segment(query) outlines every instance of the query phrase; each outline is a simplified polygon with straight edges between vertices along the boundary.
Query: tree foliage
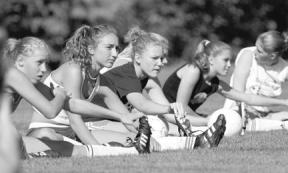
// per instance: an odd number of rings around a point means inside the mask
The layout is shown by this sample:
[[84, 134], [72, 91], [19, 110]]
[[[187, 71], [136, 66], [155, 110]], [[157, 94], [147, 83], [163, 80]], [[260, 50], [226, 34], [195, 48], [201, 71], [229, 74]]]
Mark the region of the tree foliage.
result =
[[189, 56], [199, 39], [222, 40], [236, 47], [240, 47], [252, 45], [258, 34], [267, 30], [272, 30], [287, 31], [288, 17], [286, 17], [286, 11], [288, 8], [288, 1], [284, 0], [261, 0], [259, 1], [243, 0], [140, 0], [41, 0], [0, 0], [0, 37], [5, 28], [9, 37], [20, 38], [24, 36], [31, 35], [37, 36], [45, 39], [54, 50], [59, 51], [62, 49], [66, 39], [78, 27], [83, 24], [91, 24], [106, 23], [111, 24], [118, 29], [119, 33], [122, 37], [132, 25], [139, 25], [146, 30], [159, 33], [165, 36], [170, 40], [171, 48], [170, 56], [177, 57]]

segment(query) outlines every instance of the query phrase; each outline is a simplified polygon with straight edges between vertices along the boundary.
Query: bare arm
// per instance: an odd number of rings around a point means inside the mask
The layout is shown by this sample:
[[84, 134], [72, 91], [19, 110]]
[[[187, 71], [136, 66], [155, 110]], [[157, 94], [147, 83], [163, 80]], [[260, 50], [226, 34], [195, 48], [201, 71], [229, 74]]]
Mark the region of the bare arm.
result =
[[[62, 78], [63, 87], [69, 92], [72, 94], [72, 98], [81, 99], [81, 90], [82, 78], [80, 66], [76, 64], [69, 64], [69, 65], [64, 72]], [[98, 142], [90, 132], [83, 121], [81, 115], [69, 112], [68, 113], [67, 111], [70, 122], [72, 128], [77, 135], [84, 144], [99, 144]], [[70, 108], [73, 108], [73, 105], [71, 105]]]
[[237, 90], [245, 92], [246, 82], [250, 72], [250, 68], [252, 64], [253, 54], [253, 52], [249, 50], [242, 50], [244, 51], [240, 51], [237, 57], [237, 62], [236, 60], [235, 68], [233, 74], [233, 83], [232, 87]]
[[126, 96], [128, 101], [138, 110], [144, 113], [145, 114], [150, 114], [154, 115], [161, 114], [165, 114], [171, 112], [171, 109], [168, 101], [165, 97], [156, 79], [149, 79], [144, 89], [148, 92], [147, 93], [150, 98], [148, 98], [141, 93], [136, 92], [130, 93]]
[[6, 172], [15, 172], [19, 168], [20, 160], [19, 142], [21, 138], [12, 122], [10, 112], [11, 114], [10, 105], [11, 101], [7, 95], [0, 93], [0, 165], [1, 171]]
[[[124, 122], [126, 123], [127, 116], [131, 115], [132, 116], [127, 109], [120, 100], [109, 88], [101, 86], [98, 92], [96, 96], [100, 96], [98, 94], [100, 94], [104, 99], [104, 101], [110, 109], [105, 108], [89, 102], [85, 100], [77, 99], [74, 98], [69, 100], [69, 104], [68, 102], [69, 107], [67, 108], [66, 109], [74, 113], [81, 114], [82, 116], [95, 117], [109, 119], [111, 119]], [[139, 116], [134, 116], [136, 117], [130, 117], [130, 120], [133, 120], [139, 118]], [[131, 122], [132, 123], [128, 123], [129, 124], [133, 123]]]
[[152, 114], [152, 115], [169, 113], [171, 110], [169, 105], [164, 105], [154, 102], [151, 100], [147, 98], [141, 93], [133, 92], [135, 93], [130, 93], [126, 96], [129, 102], [137, 109], [145, 114]]
[[66, 99], [66, 94], [64, 89], [62, 93], [60, 92], [59, 91], [51, 101], [49, 101], [38, 91], [24, 74], [18, 70], [14, 68], [12, 68], [8, 71], [7, 78], [7, 85], [13, 89], [26, 100], [40, 111], [47, 118], [53, 118], [57, 116], [57, 115], [63, 107], [64, 103]]
[[183, 74], [186, 74], [181, 76], [181, 81], [179, 85], [179, 87], [177, 91], [177, 96], [176, 101], [181, 103], [183, 104], [186, 111], [189, 115], [198, 116], [198, 114], [190, 108], [188, 104], [190, 100], [192, 93], [198, 81], [200, 76], [200, 69], [192, 65], [189, 65], [185, 70]]
[[157, 103], [164, 105], [168, 105], [170, 104], [166, 97], [165, 96], [160, 85], [160, 83], [158, 79], [156, 78], [154, 79], [149, 79], [145, 88], [145, 89], [147, 92], [151, 100]]
[[287, 100], [272, 98], [262, 96], [253, 94], [248, 94], [244, 93], [232, 88], [226, 83], [222, 81], [220, 81], [220, 84], [218, 92], [225, 97], [229, 98], [233, 100], [240, 101], [244, 102], [250, 105], [261, 106], [272, 106], [283, 105], [287, 106], [288, 105], [288, 101]]

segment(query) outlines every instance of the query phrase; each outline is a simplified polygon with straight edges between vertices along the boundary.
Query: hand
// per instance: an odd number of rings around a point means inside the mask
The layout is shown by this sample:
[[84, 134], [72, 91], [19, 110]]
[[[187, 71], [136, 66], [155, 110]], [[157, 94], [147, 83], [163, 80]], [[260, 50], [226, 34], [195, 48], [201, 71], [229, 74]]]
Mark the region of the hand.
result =
[[71, 97], [72, 94], [70, 92], [70, 94], [66, 92], [66, 90], [62, 87], [56, 87], [56, 89], [52, 83], [50, 83], [50, 88], [52, 89], [54, 96], [58, 96], [59, 95], [64, 97], [62, 98], [66, 98], [66, 99], [70, 97]]
[[175, 103], [171, 103], [170, 106], [170, 107], [173, 111], [173, 112], [177, 118], [181, 118], [180, 119], [185, 117], [187, 113], [184, 111], [184, 107], [183, 107], [182, 103], [176, 102]]
[[122, 115], [122, 118], [120, 120], [127, 129], [132, 132], [137, 133], [137, 129], [135, 129], [139, 126], [135, 124], [136, 120], [137, 120], [144, 115], [141, 113], [130, 113], [128, 114]]
[[120, 121], [125, 124], [135, 124], [133, 123], [141, 117], [145, 115], [144, 114], [140, 112], [135, 112], [137, 113], [129, 113], [121, 116]]

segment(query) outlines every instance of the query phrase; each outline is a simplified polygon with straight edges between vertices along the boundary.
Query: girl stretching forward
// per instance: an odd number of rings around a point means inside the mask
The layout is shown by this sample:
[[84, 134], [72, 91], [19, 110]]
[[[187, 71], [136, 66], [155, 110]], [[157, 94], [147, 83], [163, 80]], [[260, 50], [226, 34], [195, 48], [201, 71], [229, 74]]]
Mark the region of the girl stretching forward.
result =
[[[4, 85], [5, 103], [11, 103], [14, 112], [22, 97], [36, 108], [47, 118], [54, 118], [63, 107], [68, 110], [75, 113], [81, 113], [89, 115], [99, 114], [100, 111], [97, 106], [86, 101], [67, 97], [66, 92], [60, 88], [54, 88], [53, 92], [54, 94], [50, 102], [32, 85], [39, 83], [42, 76], [46, 70], [46, 64], [49, 54], [49, 48], [45, 42], [35, 37], [26, 37], [19, 40], [9, 39], [4, 49], [3, 54], [4, 57], [10, 64], [5, 76], [6, 79]], [[108, 155], [131, 154], [136, 154], [139, 152], [133, 147], [129, 148], [115, 147], [109, 147], [98, 145], [74, 146], [69, 143], [61, 141], [40, 140], [30, 137], [23, 137], [24, 145], [21, 139], [16, 132], [11, 138], [12, 139], [19, 138], [22, 157], [23, 158], [53, 154], [59, 155], [53, 151], [59, 152], [62, 156], [89, 156]], [[11, 119], [8, 119], [11, 125]], [[36, 152], [42, 152], [40, 153], [35, 153]], [[47, 151], [43, 153], [42, 151]]]
[[[288, 78], [288, 63], [282, 58], [287, 58], [288, 40], [288, 36], [277, 31], [269, 31], [258, 35], [255, 46], [244, 48], [239, 52], [235, 62], [236, 66], [232, 77], [231, 78], [231, 83], [234, 88], [242, 92], [274, 98], [280, 96], [282, 92], [282, 85]], [[284, 128], [287, 129], [288, 125], [287, 121], [282, 121], [288, 119], [288, 111], [273, 111], [268, 107], [264, 105], [262, 106], [256, 106], [246, 105], [245, 108], [246, 114], [248, 118], [247, 130], [258, 131], [275, 130]], [[238, 109], [238, 105], [236, 102], [227, 99], [224, 106], [233, 109]]]
[[208, 118], [202, 117], [196, 112], [197, 108], [204, 103], [207, 98], [213, 93], [217, 92], [223, 96], [231, 99], [244, 102], [253, 105], [288, 105], [288, 101], [286, 100], [276, 99], [244, 93], [232, 88], [222, 80], [219, 80], [218, 76], [226, 76], [231, 65], [232, 51], [230, 46], [223, 42], [219, 41], [212, 41], [202, 40], [197, 49], [195, 56], [190, 59], [188, 63], [177, 69], [167, 80], [164, 85], [163, 89], [166, 96], [170, 102], [175, 101], [181, 102], [185, 105], [185, 109], [191, 117], [193, 116], [198, 118], [198, 121], [195, 117], [195, 121], [191, 121], [192, 125], [199, 126], [207, 125]]
[[[176, 107], [181, 107], [181, 104], [173, 103], [170, 104], [163, 94], [157, 77], [161, 69], [167, 62], [166, 58], [169, 46], [160, 40], [153, 34], [143, 32], [145, 33], [139, 35], [135, 40], [130, 43], [132, 47], [130, 54], [133, 60], [133, 62], [114, 68], [103, 74], [103, 78], [101, 78], [102, 85], [107, 86], [116, 93], [123, 103], [128, 107], [130, 111], [139, 111], [147, 115], [152, 115], [148, 117], [148, 121], [152, 129], [152, 135], [159, 144], [160, 150], [177, 149], [191, 149], [198, 146], [208, 146], [210, 147], [218, 145], [222, 137], [225, 130], [225, 119], [221, 115], [214, 125], [205, 132], [199, 136], [183, 137], [167, 137], [168, 127], [167, 121], [176, 124], [176, 118], [183, 116], [184, 111], [180, 109], [170, 109]], [[143, 94], [143, 91], [147, 92], [147, 96]], [[164, 125], [161, 127], [161, 120]]]
[[[56, 87], [64, 88], [72, 94], [72, 98], [83, 99], [92, 102], [97, 98], [102, 97], [107, 106], [112, 110], [96, 105], [93, 106], [98, 108], [98, 113], [88, 117], [80, 117], [86, 114], [76, 114], [63, 110], [55, 119], [47, 119], [37, 111], [34, 112], [30, 127], [30, 131], [29, 135], [40, 138], [46, 137], [52, 140], [68, 140], [76, 144], [77, 140], [84, 144], [94, 144], [105, 143], [111, 141], [115, 141], [122, 136], [126, 136], [121, 138], [126, 140], [127, 136], [133, 137], [136, 134], [130, 132], [126, 127], [128, 126], [132, 127], [133, 121], [139, 117], [134, 114], [130, 114], [126, 108], [112, 91], [106, 87], [99, 86], [100, 79], [99, 72], [103, 67], [111, 67], [113, 64], [118, 54], [118, 37], [115, 29], [107, 25], [100, 25], [92, 27], [84, 25], [76, 30], [72, 37], [68, 40], [64, 49], [63, 54], [68, 61], [55, 70], [51, 72], [44, 82], [45, 85], [49, 86], [51, 82]], [[84, 121], [88, 121], [85, 125]], [[74, 141], [70, 140], [71, 137]]]

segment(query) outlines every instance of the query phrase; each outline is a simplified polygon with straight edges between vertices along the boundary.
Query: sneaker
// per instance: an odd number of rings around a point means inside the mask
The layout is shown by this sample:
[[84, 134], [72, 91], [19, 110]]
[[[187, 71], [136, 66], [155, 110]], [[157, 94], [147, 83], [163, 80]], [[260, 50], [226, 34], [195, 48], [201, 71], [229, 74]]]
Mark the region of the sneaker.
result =
[[151, 132], [151, 128], [148, 122], [148, 118], [145, 116], [144, 116], [139, 119], [139, 129], [137, 134], [133, 142], [134, 147], [137, 149], [140, 154], [149, 153], [150, 153], [150, 144]]
[[176, 125], [178, 126], [178, 131], [180, 136], [189, 136], [193, 133], [192, 132], [190, 128], [191, 127], [190, 122], [188, 119], [184, 118], [180, 119], [175, 116]]
[[51, 150], [47, 150], [45, 151], [32, 153], [28, 153], [28, 158], [31, 158], [29, 159], [34, 158], [57, 158], [61, 157], [61, 154], [55, 151]]
[[206, 130], [206, 131], [201, 134], [197, 136], [196, 135], [195, 147], [202, 147], [200, 148], [209, 147], [207, 148], [217, 147], [224, 135], [226, 128], [226, 123], [225, 116], [222, 114], [220, 114], [217, 119], [213, 124], [213, 125]]

